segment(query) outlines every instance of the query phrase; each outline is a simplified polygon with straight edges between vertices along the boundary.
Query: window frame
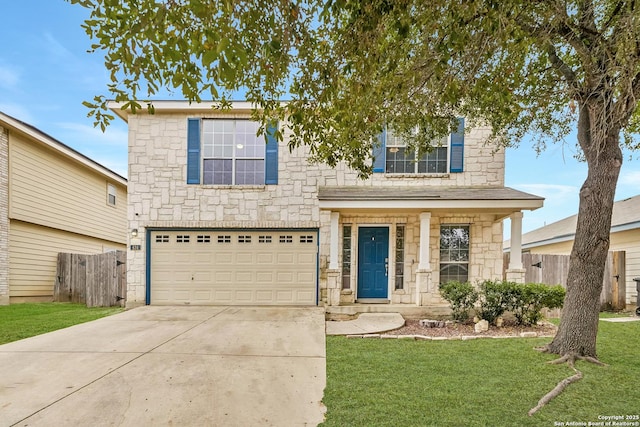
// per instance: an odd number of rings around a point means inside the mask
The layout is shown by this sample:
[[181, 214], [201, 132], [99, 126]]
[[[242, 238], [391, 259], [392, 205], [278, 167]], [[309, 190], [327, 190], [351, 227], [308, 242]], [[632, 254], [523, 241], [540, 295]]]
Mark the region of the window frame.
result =
[[[423, 156], [419, 156], [419, 150], [415, 149], [413, 155], [413, 159], [408, 159], [408, 157], [406, 149], [408, 145], [406, 140], [402, 140], [401, 136], [396, 136], [391, 128], [387, 127], [385, 130], [385, 154], [384, 173], [391, 175], [435, 175], [448, 173], [450, 169], [450, 163], [451, 143], [452, 135], [450, 134], [442, 138], [443, 144], [434, 146], [434, 150], [423, 154]], [[405, 161], [408, 161], [413, 167], [413, 171], [403, 171], [401, 172], [389, 171], [388, 166], [390, 162], [389, 158], [389, 154], [398, 152], [405, 148]], [[445, 149], [444, 158], [444, 171], [428, 172], [429, 162], [435, 161], [438, 165], [438, 159], [429, 159], [430, 156], [437, 155], [437, 149]], [[426, 162], [426, 170], [420, 173], [419, 169], [421, 162]]]
[[107, 190], [106, 201], [108, 206], [115, 207], [117, 206], [117, 188], [114, 184], [110, 183], [107, 183]]
[[[466, 266], [466, 280], [453, 279], [463, 282], [469, 282], [469, 268], [471, 260], [471, 224], [441, 224], [439, 234], [439, 283], [444, 284], [442, 271], [446, 267], [457, 265], [460, 266]], [[449, 251], [454, 250], [454, 248], [443, 248], [443, 230], [447, 228], [451, 229], [454, 228], [466, 229], [467, 239], [466, 248], [461, 248], [466, 251], [466, 259], [464, 260], [448, 259], [443, 262], [443, 250], [445, 249]], [[459, 247], [457, 251], [461, 251]], [[447, 280], [448, 282], [453, 280]]]
[[353, 243], [352, 232], [353, 228], [351, 223], [344, 223], [342, 229], [343, 234], [342, 239], [342, 284], [341, 289], [346, 290], [351, 289], [351, 275], [353, 264], [352, 265], [353, 253]]
[[394, 280], [394, 286], [395, 290], [402, 290], [406, 287], [404, 285], [405, 273], [406, 273], [404, 264], [405, 260], [406, 240], [406, 224], [396, 224], [395, 241]]
[[[201, 154], [200, 163], [202, 170], [202, 185], [230, 186], [261, 186], [266, 185], [267, 178], [266, 173], [267, 161], [266, 142], [265, 140], [261, 151], [262, 156], [240, 156], [238, 151], [243, 149], [238, 141], [238, 122], [244, 122], [253, 124], [257, 127], [260, 127], [258, 123], [248, 118], [202, 118], [201, 145]], [[233, 125], [233, 140], [231, 146], [231, 157], [227, 156], [216, 156], [215, 151], [216, 147], [222, 147], [224, 150], [225, 145], [216, 145], [215, 140], [216, 131], [215, 122], [231, 122]], [[215, 176], [213, 171], [211, 172], [213, 176], [211, 182], [206, 181], [207, 172], [205, 165], [209, 162], [215, 161], [231, 161], [231, 167], [230, 173], [231, 177], [231, 182], [215, 182]], [[261, 171], [253, 171], [254, 178], [259, 178], [259, 181], [238, 183], [238, 164], [242, 161], [258, 161], [261, 166]], [[255, 134], [255, 141], [258, 145], [265, 136], [264, 134]], [[207, 130], [207, 123], [211, 123], [212, 127], [210, 131]], [[206, 153], [209, 148], [211, 149], [211, 156], [207, 156]], [[250, 132], [244, 132], [244, 135], [254, 135]]]

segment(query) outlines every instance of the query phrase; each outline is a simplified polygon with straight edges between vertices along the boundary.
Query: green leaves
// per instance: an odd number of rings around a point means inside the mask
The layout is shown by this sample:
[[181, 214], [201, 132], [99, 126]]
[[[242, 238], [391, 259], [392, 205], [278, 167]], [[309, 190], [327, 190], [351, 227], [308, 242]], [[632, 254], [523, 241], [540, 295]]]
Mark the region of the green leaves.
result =
[[[150, 99], [162, 90], [179, 93], [188, 101], [219, 100], [239, 89], [246, 92], [247, 100], [266, 110], [260, 117], [288, 120], [292, 128], [291, 146], [309, 145], [313, 160], [334, 165], [342, 161], [366, 177], [370, 172], [371, 141], [386, 124], [399, 129], [425, 128], [424, 138], [416, 140], [416, 149], [428, 149], [430, 141], [451, 131], [445, 124], [462, 115], [471, 123], [481, 121], [491, 126], [490, 142], [512, 146], [526, 134], [534, 134], [539, 144], [560, 139], [570, 131], [576, 118], [567, 111], [569, 100], [594, 99], [601, 94], [611, 98], [610, 121], [638, 128], [636, 101], [640, 95], [640, 28], [636, 11], [609, 1], [593, 1], [593, 11], [583, 8], [584, 2], [524, 2], [519, 0], [454, 2], [437, 0], [299, 2], [257, 0], [219, 2], [211, 0], [168, 1], [142, 0], [135, 2], [95, 0], [68, 0], [90, 10], [90, 18], [82, 25], [91, 40], [91, 51], [103, 51], [112, 82], [107, 88], [110, 98], [120, 101]], [[271, 101], [283, 99], [291, 102], [285, 107]], [[105, 105], [90, 103], [95, 110]]]

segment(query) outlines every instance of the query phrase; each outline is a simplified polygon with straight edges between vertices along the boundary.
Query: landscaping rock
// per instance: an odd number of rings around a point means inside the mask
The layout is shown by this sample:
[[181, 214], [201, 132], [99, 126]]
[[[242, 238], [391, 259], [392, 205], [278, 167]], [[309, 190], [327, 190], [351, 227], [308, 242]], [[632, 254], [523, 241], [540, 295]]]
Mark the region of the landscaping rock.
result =
[[431, 320], [427, 319], [419, 320], [419, 324], [424, 327], [429, 328], [444, 328], [446, 324], [446, 322], [445, 321]]
[[475, 325], [474, 329], [476, 333], [484, 332], [488, 331], [489, 327], [489, 325], [488, 321], [484, 320], [479, 320]]

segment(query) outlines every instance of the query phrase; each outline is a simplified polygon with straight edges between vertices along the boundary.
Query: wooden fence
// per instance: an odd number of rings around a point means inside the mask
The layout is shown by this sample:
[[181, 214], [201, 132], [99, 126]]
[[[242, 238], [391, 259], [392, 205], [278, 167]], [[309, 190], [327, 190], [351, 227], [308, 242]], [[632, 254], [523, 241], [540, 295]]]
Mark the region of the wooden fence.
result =
[[65, 253], [58, 253], [56, 281], [54, 289], [54, 301], [65, 302], [86, 303], [87, 307], [110, 306], [124, 306], [126, 294], [126, 251], [115, 251], [94, 255], [89, 255]]
[[[542, 283], [550, 285], [560, 284], [566, 288], [566, 284], [569, 265], [569, 255], [554, 255], [523, 253], [522, 258], [523, 266], [526, 270], [525, 277], [525, 283]], [[626, 305], [625, 251], [613, 251], [609, 252], [603, 280], [603, 287], [600, 299], [602, 310], [623, 310]], [[504, 268], [506, 269], [509, 264], [510, 253], [504, 253]]]

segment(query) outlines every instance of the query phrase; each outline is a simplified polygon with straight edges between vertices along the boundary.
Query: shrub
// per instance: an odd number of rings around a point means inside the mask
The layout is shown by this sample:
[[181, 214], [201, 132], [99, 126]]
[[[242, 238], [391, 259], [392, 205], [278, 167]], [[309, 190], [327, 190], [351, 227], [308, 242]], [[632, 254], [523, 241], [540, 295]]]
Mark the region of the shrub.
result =
[[478, 317], [487, 321], [491, 324], [495, 324], [496, 319], [504, 314], [512, 305], [517, 290], [515, 289], [517, 285], [513, 282], [485, 280], [479, 284], [479, 305], [476, 311]]
[[464, 283], [453, 281], [440, 285], [440, 292], [443, 298], [449, 302], [451, 306], [454, 320], [462, 322], [466, 321], [469, 317], [469, 312], [473, 307], [478, 298], [478, 293], [470, 283], [466, 282]]
[[529, 284], [516, 285], [516, 291], [510, 305], [509, 310], [512, 311], [517, 320], [518, 324], [525, 325], [531, 325], [535, 324], [543, 318], [541, 312], [543, 308], [553, 309], [562, 307], [566, 291], [561, 285], [549, 286], [544, 284], [534, 283], [527, 283]]

